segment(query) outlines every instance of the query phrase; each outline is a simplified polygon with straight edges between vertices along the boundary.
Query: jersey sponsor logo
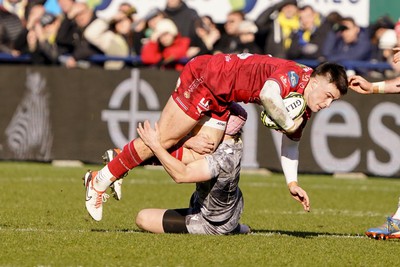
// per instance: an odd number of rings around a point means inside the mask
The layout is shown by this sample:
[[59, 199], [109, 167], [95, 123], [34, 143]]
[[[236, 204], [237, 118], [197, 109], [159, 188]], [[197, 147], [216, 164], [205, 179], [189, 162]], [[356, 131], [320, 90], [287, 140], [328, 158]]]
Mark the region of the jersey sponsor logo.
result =
[[287, 79], [283, 74], [280, 78], [280, 79], [284, 86], [287, 86]]
[[289, 71], [288, 74], [289, 79], [291, 87], [293, 88], [297, 86], [295, 85], [297, 85], [299, 80], [299, 76], [293, 71]]
[[204, 79], [205, 78], [201, 77], [197, 79], [196, 79], [189, 85], [188, 92], [190, 93], [194, 91], [202, 82], [203, 84]]
[[304, 74], [303, 73], [302, 78], [301, 80], [307, 82], [310, 80], [310, 75]]
[[185, 91], [184, 93], [184, 97], [187, 99], [189, 99], [191, 94], [189, 93], [191, 92]]
[[301, 78], [301, 81], [299, 85], [299, 88], [304, 89], [308, 83], [310, 79], [310, 75], [306, 74], [303, 74]]

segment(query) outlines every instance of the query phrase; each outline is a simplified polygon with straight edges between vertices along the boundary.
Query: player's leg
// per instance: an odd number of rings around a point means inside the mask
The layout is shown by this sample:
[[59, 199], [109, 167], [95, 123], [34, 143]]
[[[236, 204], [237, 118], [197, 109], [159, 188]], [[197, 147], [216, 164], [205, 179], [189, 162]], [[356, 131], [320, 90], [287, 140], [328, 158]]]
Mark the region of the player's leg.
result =
[[[110, 186], [111, 192], [113, 197], [117, 200], [121, 200], [122, 196], [122, 188], [123, 178], [126, 176], [127, 172], [126, 174], [114, 181]], [[122, 150], [118, 148], [113, 148], [115, 149], [110, 149], [106, 150], [102, 157], [103, 161], [103, 164], [106, 165], [114, 159], [117, 155], [121, 153]]]
[[[196, 140], [189, 143], [193, 146], [182, 145], [185, 142], [180, 142], [169, 150], [172, 156], [173, 156], [184, 163], [187, 164], [195, 160], [202, 159], [206, 155], [211, 153], [215, 150], [221, 139], [224, 133], [223, 122], [207, 116], [204, 116], [192, 131], [192, 140]], [[122, 196], [122, 187], [123, 177], [120, 177], [110, 185], [112, 195], [117, 200], [121, 200]], [[107, 149], [102, 157], [105, 165], [106, 165], [110, 162], [122, 152], [119, 148]], [[144, 161], [141, 165], [160, 165], [159, 161], [154, 156], [148, 160]], [[202, 139], [198, 137], [202, 135]]]
[[[185, 136], [186, 136], [197, 123], [197, 121], [186, 114], [176, 103], [171, 97], [168, 101], [161, 114], [158, 124], [160, 132], [160, 137], [163, 147], [169, 148], [176, 144]], [[112, 176], [106, 177], [107, 180], [103, 183], [104, 189], [108, 187], [114, 177], [120, 177], [128, 171], [141, 164], [143, 161], [148, 159], [153, 156], [152, 152], [144, 143], [140, 138], [136, 138], [127, 144], [119, 155], [106, 166], [109, 170]]]
[[[102, 205], [103, 195], [108, 187], [118, 178], [123, 176], [127, 172], [140, 164], [145, 160], [153, 156], [153, 154], [140, 138], [136, 138], [128, 143], [116, 157], [98, 172], [89, 172], [85, 174], [86, 200], [85, 206], [92, 218], [98, 221], [102, 219]], [[180, 108], [172, 98], [170, 98], [162, 112], [159, 122], [160, 136], [164, 147], [168, 148], [172, 146], [190, 132], [193, 127], [197, 124], [197, 121], [191, 117]]]
[[136, 218], [136, 224], [140, 229], [154, 233], [188, 233], [186, 226], [185, 219], [189, 209], [176, 209], [172, 210], [168, 209], [142, 209], [138, 214]]

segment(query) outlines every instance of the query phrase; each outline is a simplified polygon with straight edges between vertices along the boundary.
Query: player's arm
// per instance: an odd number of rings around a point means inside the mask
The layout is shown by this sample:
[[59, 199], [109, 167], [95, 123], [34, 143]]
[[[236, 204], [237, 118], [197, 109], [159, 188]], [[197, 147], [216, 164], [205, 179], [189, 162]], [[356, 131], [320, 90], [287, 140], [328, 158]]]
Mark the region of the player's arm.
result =
[[201, 155], [212, 153], [214, 150], [214, 143], [210, 137], [207, 134], [199, 133], [198, 134], [189, 138], [184, 142], [183, 147], [189, 150], [192, 150], [197, 153]]
[[211, 173], [209, 169], [207, 161], [204, 159], [197, 160], [190, 163], [186, 165], [182, 162], [169, 154], [169, 152], [164, 148], [162, 146], [160, 142], [158, 124], [155, 124], [155, 129], [152, 128], [148, 120], [146, 120], [143, 125], [140, 122], [137, 131], [143, 141], [152, 151], [162, 164], [164, 168], [176, 183], [190, 183], [206, 181], [211, 179]]
[[366, 79], [360, 76], [356, 75], [349, 78], [349, 88], [361, 94], [387, 94], [400, 93], [400, 77], [398, 77], [394, 79], [372, 83], [367, 81]]
[[292, 140], [286, 136], [282, 134], [281, 159], [281, 163], [284, 174], [289, 191], [293, 198], [302, 204], [305, 211], [310, 211], [310, 203], [309, 198], [307, 194], [298, 184], [298, 169], [299, 147], [299, 142]]
[[260, 93], [260, 97], [263, 107], [276, 123], [283, 128], [285, 133], [289, 133], [290, 134], [295, 132], [300, 125], [302, 121], [297, 119], [296, 121], [292, 120], [284, 105], [283, 100], [281, 96], [281, 91], [280, 87], [278, 83], [272, 80], [267, 80], [264, 85]]

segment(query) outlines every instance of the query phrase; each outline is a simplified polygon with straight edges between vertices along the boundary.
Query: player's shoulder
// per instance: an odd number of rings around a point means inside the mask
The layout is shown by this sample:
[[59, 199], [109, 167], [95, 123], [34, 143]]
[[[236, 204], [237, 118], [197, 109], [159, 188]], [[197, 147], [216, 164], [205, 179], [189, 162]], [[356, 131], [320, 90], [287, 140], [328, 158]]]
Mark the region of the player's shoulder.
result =
[[216, 161], [226, 162], [229, 161], [234, 161], [238, 154], [240, 156], [242, 152], [243, 146], [243, 145], [242, 141], [236, 141], [232, 139], [228, 139], [230, 140], [225, 140], [222, 142], [220, 144], [212, 155]]
[[286, 63], [282, 65], [282, 68], [285, 68], [290, 69], [299, 73], [307, 73], [311, 75], [311, 74], [313, 71], [314, 70], [310, 67], [292, 60], [285, 60]]

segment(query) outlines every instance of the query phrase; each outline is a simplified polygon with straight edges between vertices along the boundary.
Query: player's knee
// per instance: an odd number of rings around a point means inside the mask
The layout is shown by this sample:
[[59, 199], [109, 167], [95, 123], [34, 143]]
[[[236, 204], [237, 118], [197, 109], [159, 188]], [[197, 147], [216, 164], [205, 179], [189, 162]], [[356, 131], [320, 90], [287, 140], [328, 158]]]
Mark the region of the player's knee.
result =
[[145, 213], [147, 213], [143, 210], [139, 211], [139, 212], [136, 217], [135, 222], [138, 228], [145, 230], [146, 230], [145, 225], [146, 227], [146, 218]]

